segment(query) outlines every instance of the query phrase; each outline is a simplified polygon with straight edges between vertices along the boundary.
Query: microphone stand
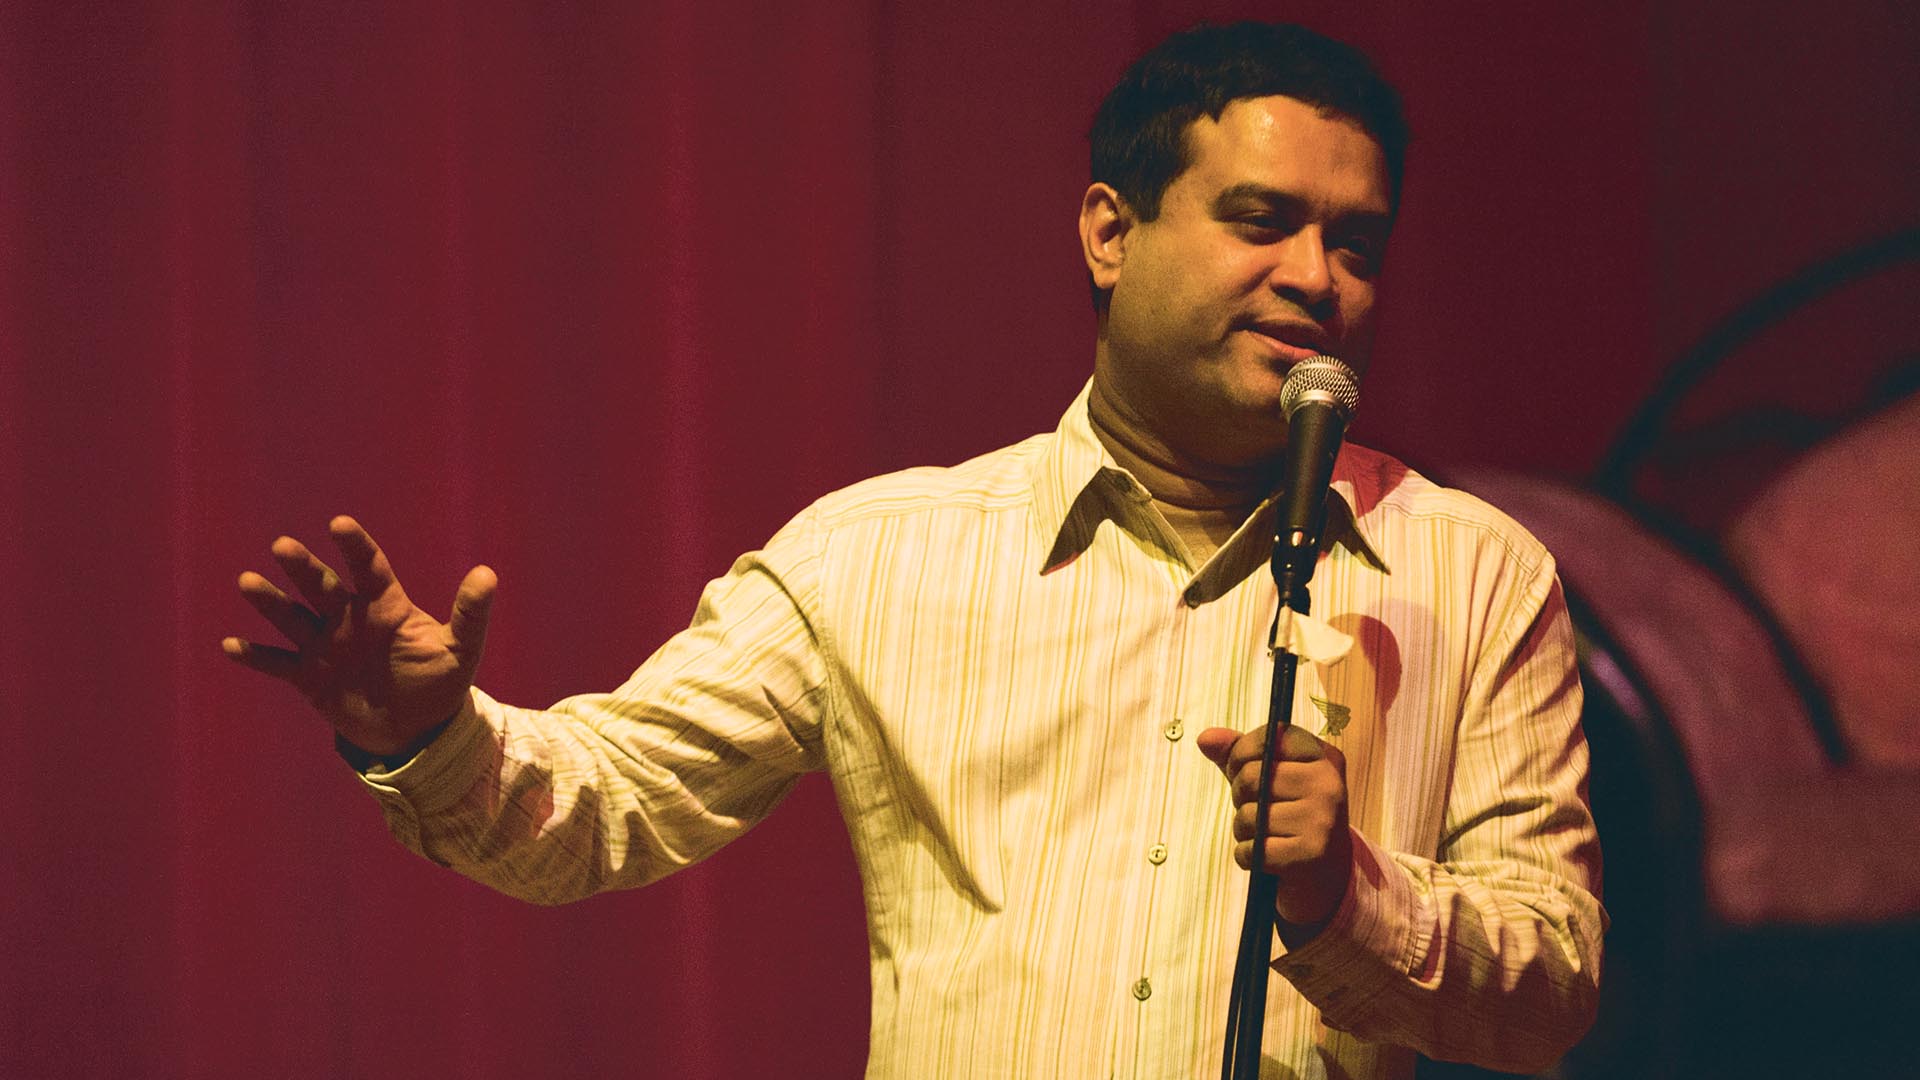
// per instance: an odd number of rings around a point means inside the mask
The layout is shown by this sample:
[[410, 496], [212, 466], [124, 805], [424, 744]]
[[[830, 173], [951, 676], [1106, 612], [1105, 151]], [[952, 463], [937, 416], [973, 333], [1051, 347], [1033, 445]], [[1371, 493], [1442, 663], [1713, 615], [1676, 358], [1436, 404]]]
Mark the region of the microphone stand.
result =
[[1278, 743], [1283, 729], [1290, 724], [1298, 658], [1280, 639], [1279, 626], [1283, 606], [1308, 615], [1311, 601], [1306, 583], [1313, 573], [1324, 514], [1324, 506], [1313, 528], [1276, 537], [1271, 567], [1280, 596], [1270, 636], [1274, 657], [1265, 748], [1261, 768], [1247, 898], [1229, 1005], [1221, 1080], [1258, 1080], [1270, 968], [1269, 956], [1276, 926], [1278, 878], [1263, 869]]
[[1290, 640], [1282, 641], [1279, 624], [1289, 608], [1303, 616], [1309, 613], [1308, 581], [1314, 573], [1325, 523], [1328, 488], [1345, 428], [1358, 401], [1354, 372], [1334, 357], [1320, 355], [1304, 359], [1289, 370], [1280, 397], [1288, 425], [1283, 495], [1276, 500], [1275, 541], [1270, 566], [1279, 594], [1271, 640], [1274, 664], [1252, 842], [1247, 899], [1233, 980], [1222, 1065], [1222, 1080], [1258, 1080], [1266, 1007], [1270, 955], [1277, 917], [1278, 878], [1263, 870], [1278, 744], [1291, 719], [1298, 660]]

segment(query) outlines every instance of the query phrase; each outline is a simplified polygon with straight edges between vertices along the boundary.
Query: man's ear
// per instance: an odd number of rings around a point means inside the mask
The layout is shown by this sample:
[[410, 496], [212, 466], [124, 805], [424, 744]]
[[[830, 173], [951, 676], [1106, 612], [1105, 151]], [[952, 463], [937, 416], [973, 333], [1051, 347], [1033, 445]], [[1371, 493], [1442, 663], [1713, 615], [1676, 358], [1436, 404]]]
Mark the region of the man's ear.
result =
[[1111, 290], [1117, 281], [1125, 258], [1127, 241], [1136, 219], [1122, 196], [1109, 184], [1097, 182], [1089, 187], [1084, 196], [1079, 218], [1079, 228], [1084, 257], [1095, 289], [1102, 291]]

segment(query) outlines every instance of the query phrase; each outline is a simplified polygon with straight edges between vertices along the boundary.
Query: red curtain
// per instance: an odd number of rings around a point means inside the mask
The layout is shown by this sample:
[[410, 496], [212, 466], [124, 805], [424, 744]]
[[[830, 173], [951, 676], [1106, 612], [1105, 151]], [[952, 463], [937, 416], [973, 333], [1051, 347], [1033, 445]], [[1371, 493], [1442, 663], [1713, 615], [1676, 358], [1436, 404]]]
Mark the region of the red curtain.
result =
[[1812, 258], [1914, 220], [1916, 25], [1903, 4], [1498, 5], [1133, 3], [759, 4], [128, 3], [0, 4], [0, 733], [4, 738], [0, 1075], [398, 1077], [856, 1075], [864, 1056], [867, 992], [858, 882], [827, 784], [813, 777], [773, 819], [719, 857], [662, 885], [549, 911], [498, 897], [400, 850], [297, 697], [224, 661], [218, 638], [260, 629], [231, 584], [283, 530], [319, 543], [329, 514], [354, 512], [379, 536], [416, 597], [442, 611], [462, 571], [486, 560], [503, 579], [482, 685], [519, 704], [612, 685], [690, 615], [699, 587], [821, 492], [885, 469], [958, 460], [1050, 426], [1089, 372], [1092, 322], [1072, 235], [1092, 107], [1129, 57], [1167, 31], [1205, 16], [1286, 14], [1368, 46], [1406, 90], [1418, 132], [1377, 360], [1355, 436], [1428, 465], [1469, 460], [1582, 470], [1675, 351], [1734, 303]]

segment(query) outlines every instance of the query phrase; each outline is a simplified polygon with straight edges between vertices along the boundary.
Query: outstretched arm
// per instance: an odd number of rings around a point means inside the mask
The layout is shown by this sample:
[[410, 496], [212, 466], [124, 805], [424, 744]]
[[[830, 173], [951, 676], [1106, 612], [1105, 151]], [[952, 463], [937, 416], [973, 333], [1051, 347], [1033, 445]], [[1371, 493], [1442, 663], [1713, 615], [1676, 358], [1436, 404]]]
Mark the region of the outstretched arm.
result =
[[378, 547], [352, 519], [341, 517], [330, 528], [347, 570], [344, 580], [292, 538], [277, 539], [272, 550], [304, 604], [252, 572], [241, 575], [241, 592], [292, 646], [279, 648], [228, 637], [222, 645], [235, 660], [297, 687], [348, 742], [376, 757], [407, 759], [362, 773], [396, 838], [411, 850], [504, 893], [539, 903], [563, 903], [606, 889], [643, 884], [706, 856], [766, 814], [802, 773], [820, 767], [816, 716], [826, 674], [801, 604], [810, 584], [811, 551], [804, 520], [707, 587], [695, 620], [612, 693], [576, 696], [541, 711], [500, 704], [472, 685], [496, 578], [485, 566], [469, 572], [443, 625], [410, 601]]

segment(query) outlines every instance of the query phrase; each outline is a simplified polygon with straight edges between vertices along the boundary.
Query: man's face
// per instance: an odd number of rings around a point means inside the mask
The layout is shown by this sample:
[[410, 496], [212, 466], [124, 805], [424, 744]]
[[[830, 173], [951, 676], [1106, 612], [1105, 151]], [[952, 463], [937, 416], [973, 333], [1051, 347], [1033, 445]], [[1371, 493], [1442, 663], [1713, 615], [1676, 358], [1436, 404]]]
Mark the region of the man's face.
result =
[[1315, 353], [1331, 354], [1364, 373], [1372, 339], [1375, 283], [1391, 222], [1388, 181], [1382, 149], [1359, 127], [1289, 97], [1234, 100], [1217, 121], [1203, 115], [1186, 131], [1192, 165], [1168, 185], [1156, 220], [1122, 225], [1108, 266], [1089, 255], [1096, 283], [1112, 290], [1095, 371], [1118, 406], [1175, 451], [1205, 464], [1239, 465], [1270, 457], [1284, 445], [1285, 425], [1279, 410], [1281, 385], [1293, 364]]

